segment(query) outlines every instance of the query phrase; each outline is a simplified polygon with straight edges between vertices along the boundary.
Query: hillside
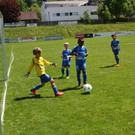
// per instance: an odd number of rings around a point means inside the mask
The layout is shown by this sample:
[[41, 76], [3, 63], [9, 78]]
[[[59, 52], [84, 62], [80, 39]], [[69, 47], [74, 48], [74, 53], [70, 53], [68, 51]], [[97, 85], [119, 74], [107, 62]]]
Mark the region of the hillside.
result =
[[131, 31], [135, 30], [135, 23], [124, 23], [120, 24], [110, 24], [92, 25], [78, 25], [60, 26], [61, 25], [56, 26], [52, 26], [36, 27], [25, 27], [9, 28], [5, 28], [5, 38], [10, 38], [27, 37], [42, 37], [54, 35], [63, 35], [64, 38], [75, 37], [76, 34], [96, 33], [103, 32], [108, 32], [125, 31]]

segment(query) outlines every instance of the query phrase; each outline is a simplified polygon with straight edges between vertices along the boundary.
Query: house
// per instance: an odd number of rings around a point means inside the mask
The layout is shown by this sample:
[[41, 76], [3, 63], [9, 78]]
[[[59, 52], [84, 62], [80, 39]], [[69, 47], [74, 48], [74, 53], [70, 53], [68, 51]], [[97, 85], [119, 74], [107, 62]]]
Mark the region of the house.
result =
[[18, 19], [20, 20], [18, 21], [25, 21], [27, 23], [33, 23], [38, 21], [37, 13], [35, 11], [32, 11], [28, 12], [20, 12], [20, 15]]
[[69, 0], [67, 1], [56, 1], [48, 2], [44, 2], [41, 7], [41, 14], [42, 22], [55, 22], [55, 21], [59, 22], [64, 21], [62, 22], [67, 21], [76, 21], [80, 20], [80, 16], [84, 17], [83, 16], [83, 14], [86, 9], [90, 15], [90, 18], [93, 19], [98, 19], [98, 16], [96, 15], [92, 15], [91, 13], [92, 11], [96, 11], [98, 7], [97, 5], [91, 6], [87, 6], [88, 0], [75, 0], [69, 1]]

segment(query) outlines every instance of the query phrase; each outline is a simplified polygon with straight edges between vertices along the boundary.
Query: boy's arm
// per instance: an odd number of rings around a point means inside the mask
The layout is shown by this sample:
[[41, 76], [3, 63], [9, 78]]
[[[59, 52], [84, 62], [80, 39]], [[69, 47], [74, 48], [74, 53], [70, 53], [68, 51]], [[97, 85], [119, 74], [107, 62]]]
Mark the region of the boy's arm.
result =
[[57, 64], [56, 63], [52, 63], [45, 60], [44, 59], [44, 64], [48, 66], [55, 66], [56, 68]]
[[28, 77], [34, 65], [34, 60], [32, 58], [32, 61], [28, 70], [28, 72], [23, 76]]
[[86, 52], [84, 56], [87, 57], [88, 56], [88, 52]]

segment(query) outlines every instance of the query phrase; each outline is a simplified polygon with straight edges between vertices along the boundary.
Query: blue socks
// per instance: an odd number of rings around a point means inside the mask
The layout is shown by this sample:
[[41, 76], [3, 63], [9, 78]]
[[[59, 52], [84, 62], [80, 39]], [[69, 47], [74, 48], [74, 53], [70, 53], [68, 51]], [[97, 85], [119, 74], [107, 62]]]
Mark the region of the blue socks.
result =
[[62, 71], [62, 74], [64, 74], [64, 69], [60, 70]]
[[83, 73], [83, 83], [85, 84], [87, 80], [87, 73], [85, 73], [87, 72]]
[[81, 74], [77, 74], [77, 79], [79, 84], [81, 84]]
[[52, 86], [54, 93], [56, 94], [58, 91], [56, 86]]
[[34, 89], [34, 91], [42, 87], [41, 83], [40, 85], [39, 83], [38, 85], [32, 88], [33, 91]]
[[[83, 83], [85, 84], [87, 80], [87, 73], [85, 73], [87, 72], [83, 73]], [[79, 84], [81, 84], [81, 74], [77, 74], [77, 79]]]
[[69, 69], [67, 69], [66, 72], [66, 76], [69, 76]]
[[[66, 69], [66, 76], [69, 76], [69, 69]], [[63, 76], [65, 72], [63, 68], [61, 71]]]
[[117, 64], [119, 64], [119, 57], [117, 57], [116, 60]]

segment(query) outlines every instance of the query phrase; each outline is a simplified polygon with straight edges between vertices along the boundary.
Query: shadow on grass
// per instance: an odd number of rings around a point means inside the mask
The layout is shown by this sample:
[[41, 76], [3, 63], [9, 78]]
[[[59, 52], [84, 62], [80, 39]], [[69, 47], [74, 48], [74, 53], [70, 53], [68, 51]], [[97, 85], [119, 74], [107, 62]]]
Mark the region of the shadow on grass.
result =
[[116, 64], [111, 65], [102, 67], [99, 68], [110, 68], [116, 66]]
[[77, 87], [79, 86], [74, 86], [76, 87], [71, 87], [60, 90], [58, 91], [65, 92], [63, 91], [75, 90], [79, 90], [83, 87], [79, 88]]
[[84, 92], [80, 94], [82, 95], [87, 95], [92, 94], [90, 92], [84, 93]]
[[53, 79], [58, 79], [58, 80], [62, 79], [66, 79], [66, 77], [53, 77]]
[[13, 100], [17, 101], [29, 99], [35, 99], [48, 98], [55, 98], [55, 96], [49, 96], [43, 97], [39, 95], [34, 95], [32, 96], [22, 97], [16, 98]]

